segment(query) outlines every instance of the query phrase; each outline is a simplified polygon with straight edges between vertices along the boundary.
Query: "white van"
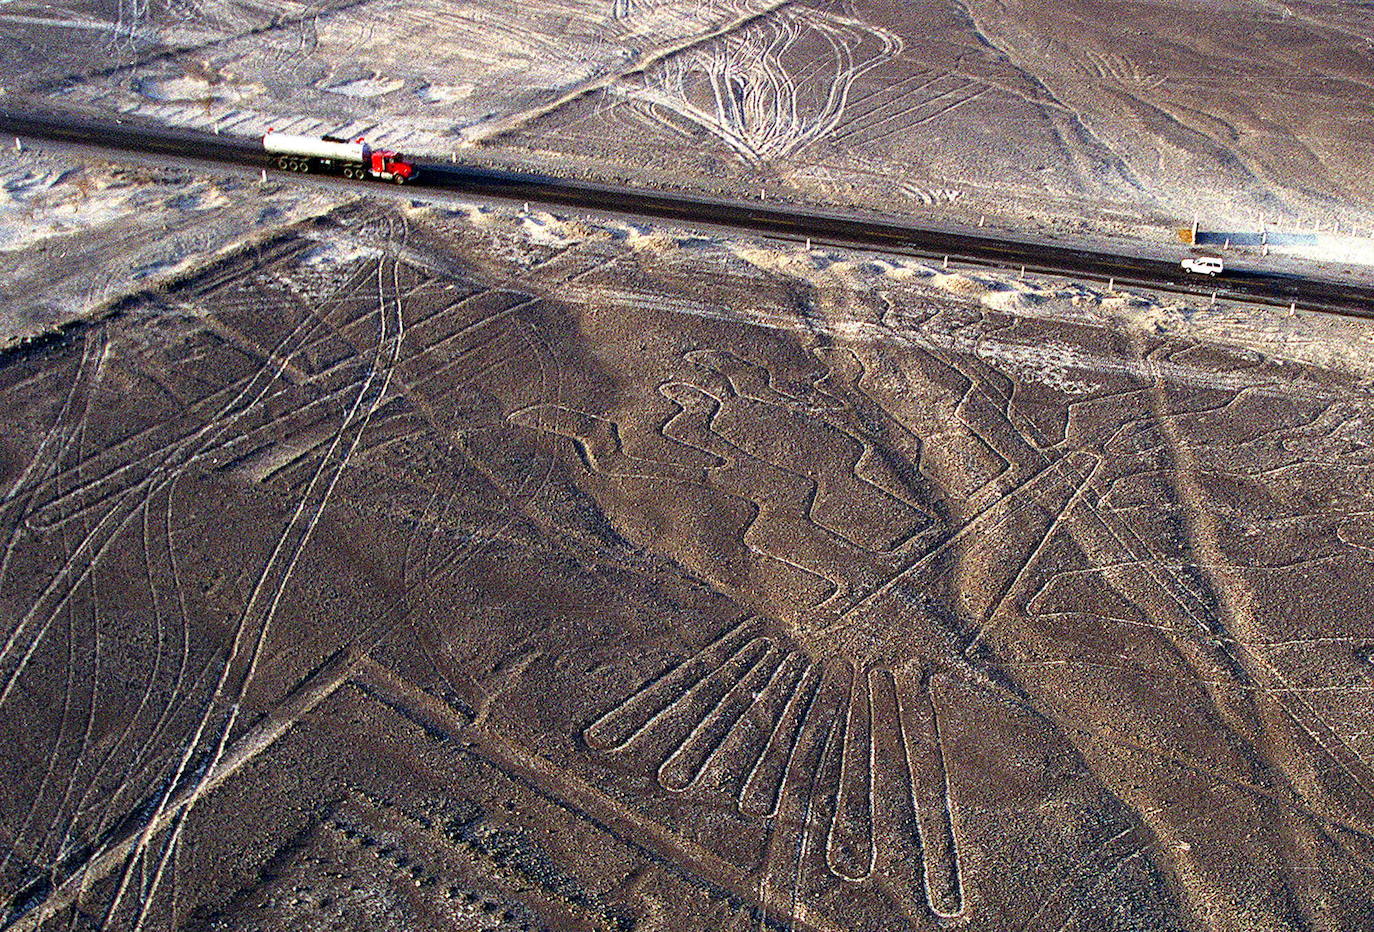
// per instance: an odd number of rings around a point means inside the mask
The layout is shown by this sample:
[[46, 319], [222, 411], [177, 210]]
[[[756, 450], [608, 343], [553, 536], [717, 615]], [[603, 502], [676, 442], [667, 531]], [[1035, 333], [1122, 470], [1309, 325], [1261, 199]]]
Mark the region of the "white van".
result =
[[1220, 274], [1223, 270], [1223, 259], [1212, 257], [1189, 257], [1182, 260], [1181, 266], [1185, 271], [1196, 274], [1212, 276]]

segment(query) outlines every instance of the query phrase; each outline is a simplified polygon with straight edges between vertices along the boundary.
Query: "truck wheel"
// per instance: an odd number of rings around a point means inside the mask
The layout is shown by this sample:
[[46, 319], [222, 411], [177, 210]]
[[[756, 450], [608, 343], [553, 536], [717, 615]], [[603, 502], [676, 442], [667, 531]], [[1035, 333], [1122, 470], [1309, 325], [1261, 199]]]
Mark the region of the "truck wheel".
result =
[[290, 168], [291, 160], [285, 156], [282, 156], [277, 159], [277, 167], [282, 170], [287, 170]]
[[392, 180], [398, 185], [403, 185], [406, 180], [404, 176], [398, 174], [394, 175]]
[[311, 169], [310, 160], [300, 160], [298, 170], [303, 173], [308, 173]]

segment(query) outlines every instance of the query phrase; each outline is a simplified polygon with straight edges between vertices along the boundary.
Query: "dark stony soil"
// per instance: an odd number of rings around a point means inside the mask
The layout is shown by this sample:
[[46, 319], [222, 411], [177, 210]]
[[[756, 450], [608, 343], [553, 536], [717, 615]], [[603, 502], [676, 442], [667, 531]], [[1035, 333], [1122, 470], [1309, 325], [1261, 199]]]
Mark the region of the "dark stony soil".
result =
[[1357, 930], [1374, 916], [1374, 664], [1370, 385], [1357, 375], [1150, 330], [1105, 315], [1009, 313], [894, 274], [877, 288], [787, 274], [714, 243], [625, 232], [581, 235], [436, 212], [353, 205], [122, 303], [112, 315], [0, 358], [0, 926], [13, 929], [684, 930]]

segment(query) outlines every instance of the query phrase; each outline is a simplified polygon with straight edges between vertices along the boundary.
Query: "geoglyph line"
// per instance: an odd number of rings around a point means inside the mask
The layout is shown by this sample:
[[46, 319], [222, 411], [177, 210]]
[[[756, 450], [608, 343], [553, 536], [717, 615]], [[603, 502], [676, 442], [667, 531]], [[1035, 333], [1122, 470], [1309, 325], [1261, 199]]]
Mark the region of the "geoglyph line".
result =
[[517, 128], [597, 91], [609, 88], [625, 79], [644, 72], [655, 65], [696, 47], [737, 31], [778, 11], [797, 2], [797, 0], [771, 0], [759, 9], [750, 10], [710, 31], [692, 36], [666, 46], [641, 52], [622, 68], [590, 77], [564, 90], [552, 99], [538, 106], [469, 128], [464, 133], [464, 143], [470, 145], [487, 141]]
[[[754, 164], [787, 157], [821, 139], [830, 136], [844, 119], [853, 85], [868, 72], [901, 54], [903, 43], [899, 36], [850, 18], [809, 9], [788, 12], [756, 23], [666, 61], [651, 73], [645, 71], [640, 85], [611, 88], [634, 101], [665, 110], [715, 136], [745, 161]], [[798, 72], [791, 62], [794, 47], [817, 36], [828, 46], [829, 54], [810, 57], [807, 72]]]

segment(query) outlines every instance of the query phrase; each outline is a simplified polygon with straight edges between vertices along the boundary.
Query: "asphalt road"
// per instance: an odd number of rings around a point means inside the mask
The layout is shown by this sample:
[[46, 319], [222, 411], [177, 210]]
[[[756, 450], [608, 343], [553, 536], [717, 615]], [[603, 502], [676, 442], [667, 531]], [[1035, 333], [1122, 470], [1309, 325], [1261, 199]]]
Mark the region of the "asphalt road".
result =
[[[1187, 275], [1172, 261], [971, 232], [926, 227], [893, 217], [828, 212], [798, 207], [614, 186], [548, 176], [442, 163], [417, 162], [421, 174], [406, 190], [439, 191], [726, 227], [789, 240], [862, 248], [1004, 268], [1025, 268], [1028, 272], [1094, 279], [1134, 286], [1287, 307], [1292, 304], [1301, 308], [1374, 318], [1374, 287], [1332, 278], [1307, 277], [1243, 267], [1231, 269], [1216, 279]], [[276, 170], [257, 140], [58, 112], [0, 108], [0, 133], [20, 138], [43, 139], [119, 151]]]

